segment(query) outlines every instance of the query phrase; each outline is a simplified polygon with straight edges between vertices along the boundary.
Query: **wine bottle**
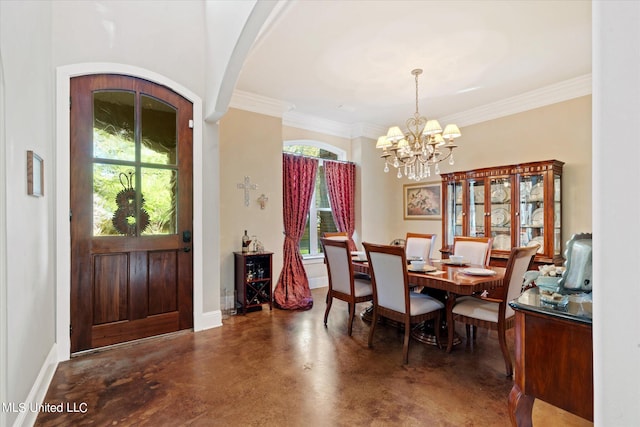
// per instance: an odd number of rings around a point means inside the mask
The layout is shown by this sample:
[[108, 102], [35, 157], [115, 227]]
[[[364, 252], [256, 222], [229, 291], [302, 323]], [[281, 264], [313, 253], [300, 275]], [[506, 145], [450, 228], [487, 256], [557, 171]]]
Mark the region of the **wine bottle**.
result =
[[244, 234], [242, 237], [242, 252], [245, 253], [249, 252], [249, 246], [251, 242], [251, 240], [247, 233], [247, 230], [244, 230]]

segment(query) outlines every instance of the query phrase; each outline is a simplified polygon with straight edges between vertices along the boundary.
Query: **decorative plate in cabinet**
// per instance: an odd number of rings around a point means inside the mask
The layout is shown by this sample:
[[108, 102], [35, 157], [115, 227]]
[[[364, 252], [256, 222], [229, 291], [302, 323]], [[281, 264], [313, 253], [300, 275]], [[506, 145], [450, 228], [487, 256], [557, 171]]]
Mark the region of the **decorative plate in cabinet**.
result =
[[501, 234], [494, 236], [493, 247], [493, 249], [498, 250], [503, 250], [505, 251], [510, 250], [511, 240], [509, 235]]
[[494, 203], [503, 203], [509, 200], [509, 192], [505, 190], [505, 189], [502, 185], [498, 185], [496, 189], [492, 191], [491, 196], [491, 202]]
[[510, 214], [508, 210], [502, 207], [497, 207], [492, 209], [491, 214], [491, 226], [502, 226], [510, 222]]

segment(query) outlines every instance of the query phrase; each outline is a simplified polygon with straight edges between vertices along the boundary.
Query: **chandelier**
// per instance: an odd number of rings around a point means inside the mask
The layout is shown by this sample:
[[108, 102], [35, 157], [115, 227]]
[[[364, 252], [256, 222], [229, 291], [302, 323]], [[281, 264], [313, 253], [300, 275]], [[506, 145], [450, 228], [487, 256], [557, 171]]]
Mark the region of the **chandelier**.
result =
[[419, 181], [431, 176], [431, 166], [434, 166], [434, 174], [440, 174], [439, 163], [449, 158], [449, 165], [454, 165], [453, 151], [457, 146], [453, 140], [461, 136], [459, 128], [454, 124], [448, 124], [443, 130], [437, 120], [428, 120], [424, 116], [420, 116], [418, 105], [418, 76], [423, 73], [423, 69], [415, 69], [410, 72], [415, 76], [415, 83], [416, 91], [414, 116], [406, 121], [407, 132], [403, 132], [398, 126], [391, 126], [386, 135], [380, 136], [375, 147], [383, 150], [381, 157], [385, 160], [384, 172], [389, 172], [391, 164], [397, 171], [397, 177], [401, 179], [403, 175], [412, 180]]

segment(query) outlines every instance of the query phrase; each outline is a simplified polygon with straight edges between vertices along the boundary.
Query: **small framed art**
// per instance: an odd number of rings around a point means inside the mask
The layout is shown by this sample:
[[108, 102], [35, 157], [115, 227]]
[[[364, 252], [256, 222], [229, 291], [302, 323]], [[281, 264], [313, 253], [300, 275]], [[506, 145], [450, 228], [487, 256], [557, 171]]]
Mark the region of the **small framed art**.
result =
[[419, 184], [405, 184], [403, 187], [403, 198], [404, 220], [434, 220], [442, 218], [441, 195], [441, 183], [421, 183]]
[[42, 158], [31, 150], [27, 151], [27, 194], [37, 197], [42, 197], [44, 194], [44, 167]]

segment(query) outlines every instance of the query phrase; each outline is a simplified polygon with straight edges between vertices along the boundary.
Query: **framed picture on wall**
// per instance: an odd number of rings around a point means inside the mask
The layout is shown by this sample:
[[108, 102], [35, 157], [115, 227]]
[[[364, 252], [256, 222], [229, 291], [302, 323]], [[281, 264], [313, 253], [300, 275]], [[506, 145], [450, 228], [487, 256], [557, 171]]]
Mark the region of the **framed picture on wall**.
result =
[[441, 187], [441, 183], [421, 183], [417, 184], [405, 184], [403, 187], [403, 198], [404, 220], [436, 220], [442, 218]]
[[27, 153], [27, 194], [37, 197], [40, 197], [44, 195], [44, 177], [43, 162], [42, 158], [32, 151], [30, 149]]

